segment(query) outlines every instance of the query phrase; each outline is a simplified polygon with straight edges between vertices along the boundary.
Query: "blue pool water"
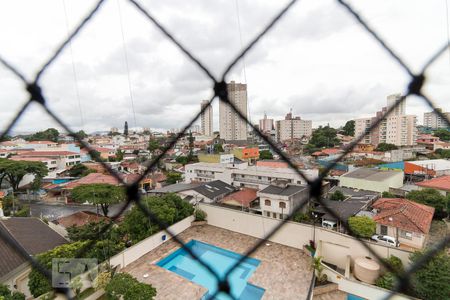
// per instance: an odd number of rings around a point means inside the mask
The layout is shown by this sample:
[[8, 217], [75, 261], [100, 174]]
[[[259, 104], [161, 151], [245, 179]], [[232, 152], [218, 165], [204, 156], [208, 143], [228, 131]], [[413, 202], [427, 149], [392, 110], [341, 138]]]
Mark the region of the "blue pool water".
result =
[[365, 298], [362, 298], [358, 296], [352, 294], [348, 294], [347, 296], [347, 300], [365, 300]]
[[[157, 263], [157, 265], [173, 272], [208, 289], [208, 293], [203, 297], [206, 299], [217, 291], [217, 279], [209, 271], [193, 258], [182, 248], [180, 248]], [[209, 244], [194, 240], [190, 240], [185, 246], [223, 278], [226, 273], [238, 260], [242, 258], [242, 255]], [[247, 282], [260, 263], [259, 259], [247, 258], [229, 275], [229, 282], [232, 296], [237, 299], [254, 300], [259, 300], [264, 293], [265, 289], [252, 285]], [[215, 299], [230, 299], [229, 295], [220, 292]]]
[[54, 184], [59, 184], [64, 183], [70, 181], [70, 179], [55, 179], [51, 182]]

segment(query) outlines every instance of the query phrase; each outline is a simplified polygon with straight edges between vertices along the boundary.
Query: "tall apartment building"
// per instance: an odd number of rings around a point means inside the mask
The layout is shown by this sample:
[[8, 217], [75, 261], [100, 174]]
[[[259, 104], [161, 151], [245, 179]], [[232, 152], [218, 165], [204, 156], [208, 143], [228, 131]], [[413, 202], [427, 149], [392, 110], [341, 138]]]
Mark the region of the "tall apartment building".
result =
[[[220, 100], [219, 108], [219, 112], [220, 138], [227, 140], [247, 140], [247, 126], [246, 122], [239, 117], [237, 113], [234, 112], [232, 108], [225, 103]], [[228, 95], [230, 102], [234, 104], [239, 111], [247, 118], [247, 85], [238, 83], [231, 81], [227, 86]]]
[[274, 127], [274, 120], [272, 119], [268, 119], [266, 113], [264, 114], [264, 118], [259, 120], [259, 128], [263, 133], [267, 133], [272, 131]]
[[[440, 116], [435, 112], [433, 110], [432, 112], [428, 112], [424, 113], [424, 126], [433, 129], [446, 128], [450, 127], [450, 125]], [[450, 118], [450, 112], [443, 112], [444, 115], [448, 118]], [[439, 110], [442, 114], [442, 109], [439, 108], [435, 110]]]
[[280, 142], [288, 140], [296, 139], [300, 139], [305, 136], [308, 137], [312, 135], [312, 120], [303, 120], [299, 117], [293, 117], [291, 112], [286, 115], [285, 120], [276, 120], [276, 131], [277, 141]]
[[[201, 115], [201, 133], [206, 136], [212, 136], [213, 134], [213, 115], [212, 106], [210, 106], [206, 108], [206, 109]], [[204, 99], [201, 103], [201, 109], [208, 105], [209, 101]]]
[[398, 146], [408, 146], [416, 144], [417, 134], [417, 117], [413, 115], [406, 115], [406, 106], [404, 101], [398, 106], [373, 129], [369, 132], [369, 127], [385, 115], [387, 111], [401, 96], [400, 94], [395, 94], [387, 97], [387, 107], [383, 107], [382, 110], [376, 113], [375, 117], [355, 119], [355, 137], [359, 136], [365, 132], [366, 134], [361, 142], [364, 144], [371, 144], [375, 146], [381, 143], [387, 143], [394, 144]]

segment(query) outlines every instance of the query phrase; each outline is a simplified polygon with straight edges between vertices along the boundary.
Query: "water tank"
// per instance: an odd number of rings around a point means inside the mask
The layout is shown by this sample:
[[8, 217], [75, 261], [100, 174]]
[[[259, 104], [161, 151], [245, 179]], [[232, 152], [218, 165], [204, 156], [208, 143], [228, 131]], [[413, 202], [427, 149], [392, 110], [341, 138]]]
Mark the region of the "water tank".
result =
[[374, 284], [377, 278], [379, 277], [380, 273], [380, 265], [369, 257], [359, 257], [355, 259], [354, 266], [354, 276], [361, 281], [366, 283], [373, 284]]

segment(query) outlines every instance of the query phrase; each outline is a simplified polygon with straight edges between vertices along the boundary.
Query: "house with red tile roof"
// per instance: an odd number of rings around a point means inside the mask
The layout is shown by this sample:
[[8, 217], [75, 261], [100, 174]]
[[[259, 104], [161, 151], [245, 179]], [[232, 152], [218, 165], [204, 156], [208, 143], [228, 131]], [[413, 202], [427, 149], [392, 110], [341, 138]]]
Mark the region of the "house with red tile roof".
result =
[[319, 151], [317, 151], [311, 154], [312, 156], [317, 157], [326, 157], [336, 155], [342, 152], [342, 150], [340, 149], [334, 148], [330, 148], [328, 149], [323, 149]]
[[115, 185], [117, 186], [121, 184], [120, 183], [114, 176], [106, 174], [98, 173], [91, 173], [77, 180], [72, 181], [64, 185], [63, 189], [66, 190], [71, 190], [78, 186], [82, 185], [91, 184], [99, 184], [101, 183]]
[[450, 175], [444, 175], [446, 176], [442, 176], [416, 183], [416, 185], [420, 187], [421, 189], [428, 188], [434, 189], [439, 191], [442, 195], [446, 196], [450, 194]]
[[388, 235], [394, 237], [402, 244], [419, 249], [423, 247], [426, 241], [430, 228], [435, 209], [432, 207], [401, 198], [380, 198], [371, 206], [378, 211], [377, 213], [373, 218], [377, 224], [376, 233], [382, 235]]
[[66, 229], [73, 226], [78, 227], [85, 225], [89, 223], [97, 223], [101, 221], [107, 221], [109, 218], [97, 213], [89, 211], [79, 211], [72, 214], [64, 216], [52, 221], [53, 224], [60, 227], [58, 232], [62, 232], [64, 236], [67, 236], [67, 231]]
[[257, 193], [257, 189], [248, 188], [244, 188], [240, 190], [232, 193], [224, 197], [220, 202], [220, 203], [232, 206], [235, 206], [245, 208], [250, 208], [252, 203], [253, 202], [258, 198]]

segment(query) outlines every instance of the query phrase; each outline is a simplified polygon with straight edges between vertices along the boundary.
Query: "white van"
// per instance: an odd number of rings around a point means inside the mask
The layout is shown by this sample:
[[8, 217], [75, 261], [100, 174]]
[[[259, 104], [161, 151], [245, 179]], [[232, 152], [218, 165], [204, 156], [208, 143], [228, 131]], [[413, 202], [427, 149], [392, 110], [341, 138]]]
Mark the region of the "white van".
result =
[[336, 229], [337, 225], [337, 223], [333, 221], [326, 220], [322, 220], [322, 227], [329, 229]]
[[370, 238], [373, 240], [379, 243], [382, 243], [388, 245], [388, 246], [397, 247], [399, 246], [399, 242], [393, 237], [385, 235], [374, 235]]

